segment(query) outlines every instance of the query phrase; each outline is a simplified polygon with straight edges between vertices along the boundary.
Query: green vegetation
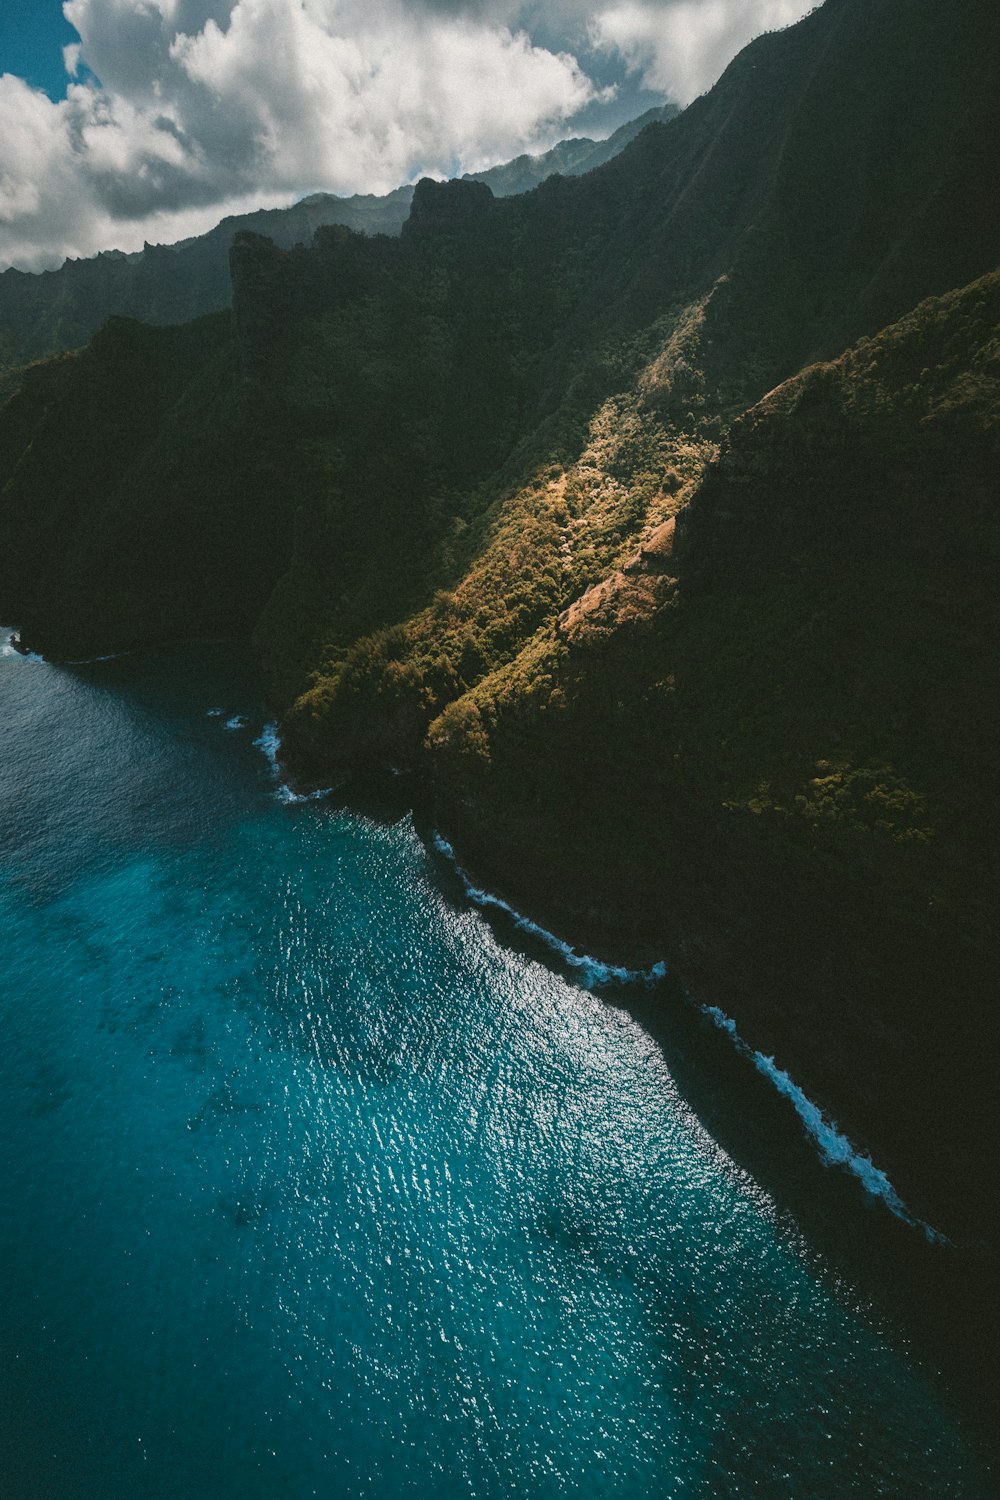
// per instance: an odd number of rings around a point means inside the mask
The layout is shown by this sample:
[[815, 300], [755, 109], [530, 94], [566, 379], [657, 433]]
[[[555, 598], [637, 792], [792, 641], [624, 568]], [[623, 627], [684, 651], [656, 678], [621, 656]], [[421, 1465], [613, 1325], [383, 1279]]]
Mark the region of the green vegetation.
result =
[[[912, 1154], [977, 1157], [992, 1134], [987, 1080], [995, 1075], [997, 789], [995, 752], [1000, 703], [995, 665], [1000, 619], [996, 584], [1000, 463], [1000, 273], [933, 302], [832, 364], [808, 369], [739, 419], [681, 515], [670, 558], [640, 555], [440, 714], [426, 736], [441, 814], [491, 875], [546, 907], [553, 891], [595, 930], [674, 934], [670, 947], [692, 983], [738, 1013], [880, 1143], [904, 1174]], [[781, 1012], [787, 1003], [798, 1020], [793, 1037]]]
[[650, 534], [682, 504], [690, 484], [712, 449], [710, 442], [672, 432], [657, 414], [642, 411], [637, 395], [608, 399], [592, 417], [575, 461], [565, 468], [555, 461], [542, 466], [527, 484], [512, 487], [470, 522], [457, 515], [427, 563], [427, 576], [458, 583], [452, 588], [438, 588], [429, 604], [406, 621], [352, 642], [342, 653], [330, 648], [311, 688], [298, 700], [288, 725], [298, 753], [320, 767], [336, 749], [338, 733], [347, 728], [356, 751], [359, 735], [367, 736], [367, 751], [393, 758], [411, 756], [434, 717], [449, 702], [514, 658], [539, 631], [550, 630], [561, 611], [635, 549], [635, 536], [645, 528]]
[[[13, 269], [0, 273], [0, 402], [17, 390], [24, 367], [40, 358], [83, 345], [110, 315], [129, 316], [159, 325], [183, 322], [228, 307], [231, 296], [229, 252], [237, 233], [263, 234], [285, 249], [310, 242], [318, 228], [340, 224], [367, 235], [398, 235], [408, 215], [413, 195], [413, 186], [402, 186], [385, 195], [360, 194], [345, 198], [319, 192], [286, 209], [263, 210], [227, 218], [208, 233], [173, 245], [148, 246], [132, 255], [113, 250], [85, 260], [68, 261], [59, 269], [36, 276]], [[604, 142], [581, 138], [562, 142], [540, 156], [524, 156], [468, 177], [487, 184], [498, 197], [528, 191], [553, 174], [579, 175], [614, 157], [647, 125], [672, 118], [678, 111], [672, 104], [650, 110], [619, 128]]]
[[110, 316], [127, 316], [158, 325], [178, 323], [224, 309], [230, 302], [229, 250], [236, 234], [245, 231], [266, 234], [285, 247], [309, 241], [319, 226], [341, 223], [364, 233], [398, 233], [408, 213], [413, 189], [403, 188], [381, 198], [369, 195], [343, 199], [325, 194], [316, 194], [287, 209], [265, 210], [225, 219], [208, 233], [173, 245], [150, 245], [132, 255], [113, 250], [88, 259], [66, 261], [60, 269], [34, 275], [11, 268], [0, 274], [0, 398], [15, 391], [24, 367], [44, 356], [82, 346]]
[[529, 191], [552, 175], [579, 176], [612, 159], [648, 125], [672, 119], [678, 112], [677, 105], [668, 104], [646, 110], [641, 116], [625, 123], [604, 140], [596, 142], [585, 137], [562, 141], [548, 151], [538, 155], [523, 154], [509, 162], [478, 172], [464, 174], [462, 180], [483, 182], [490, 187], [495, 196], [502, 197]]
[[30, 631], [36, 621], [44, 628], [47, 647], [58, 655], [82, 656], [184, 636], [247, 633], [288, 559], [290, 502], [280, 465], [237, 376], [228, 315], [223, 313], [174, 329], [153, 329], [126, 319], [112, 319], [86, 350], [34, 368], [4, 411], [0, 443], [0, 586], [6, 609]]

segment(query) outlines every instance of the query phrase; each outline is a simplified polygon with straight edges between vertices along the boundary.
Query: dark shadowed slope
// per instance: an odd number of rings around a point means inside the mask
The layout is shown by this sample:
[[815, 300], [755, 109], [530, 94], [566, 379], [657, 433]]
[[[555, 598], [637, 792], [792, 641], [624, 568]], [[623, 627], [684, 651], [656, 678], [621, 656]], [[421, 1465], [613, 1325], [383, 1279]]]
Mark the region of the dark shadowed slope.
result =
[[[12, 269], [0, 274], [0, 397], [17, 384], [20, 368], [32, 361], [85, 343], [109, 315], [127, 316], [160, 325], [183, 322], [227, 307], [232, 297], [228, 258], [234, 235], [246, 231], [265, 235], [284, 249], [310, 242], [317, 228], [337, 223], [366, 234], [398, 234], [409, 212], [414, 187], [403, 186], [385, 195], [360, 194], [345, 198], [319, 192], [286, 209], [263, 210], [227, 218], [208, 233], [173, 245], [149, 245], [134, 254], [111, 251], [89, 259], [67, 261], [57, 270], [35, 275]], [[648, 124], [671, 118], [678, 109], [665, 104], [620, 127], [605, 142], [578, 138], [559, 143], [549, 151], [535, 156], [526, 155], [471, 176], [489, 185], [497, 197], [527, 191], [554, 173], [577, 176], [612, 158]]]
[[809, 368], [739, 419], [680, 517], [646, 533], [631, 557], [433, 723], [428, 734], [440, 807], [497, 880], [605, 935], [659, 936], [701, 999], [719, 1003], [874, 1149], [906, 1195], [963, 1237], [978, 1236], [996, 1181], [997, 792], [998, 499], [1000, 485], [1000, 273], [919, 309], [832, 364]]

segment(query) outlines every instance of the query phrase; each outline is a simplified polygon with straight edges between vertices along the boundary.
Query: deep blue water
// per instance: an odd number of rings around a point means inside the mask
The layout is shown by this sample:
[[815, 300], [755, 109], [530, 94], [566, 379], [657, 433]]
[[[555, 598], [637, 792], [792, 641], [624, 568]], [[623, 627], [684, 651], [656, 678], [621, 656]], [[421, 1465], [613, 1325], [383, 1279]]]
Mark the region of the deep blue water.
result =
[[[979, 1460], [916, 1358], [772, 1197], [705, 1129], [660, 1045], [625, 1006], [624, 990], [589, 991], [494, 929], [448, 880], [404, 813], [363, 814], [335, 802], [284, 803], [255, 740], [264, 722], [253, 679], [217, 649], [68, 668], [0, 655], [0, 982], [4, 1043], [0, 1057], [1, 1493], [64, 1500], [260, 1500], [491, 1497], [984, 1496], [993, 1492]], [[834, 1192], [836, 1174], [816, 1164], [812, 1193]]]

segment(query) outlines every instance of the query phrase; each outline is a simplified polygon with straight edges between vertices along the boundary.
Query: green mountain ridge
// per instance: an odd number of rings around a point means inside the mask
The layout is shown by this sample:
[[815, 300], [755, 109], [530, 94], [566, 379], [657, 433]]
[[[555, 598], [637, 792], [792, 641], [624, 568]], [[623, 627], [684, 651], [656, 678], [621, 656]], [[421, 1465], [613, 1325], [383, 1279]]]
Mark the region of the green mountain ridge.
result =
[[[85, 343], [109, 316], [128, 316], [156, 324], [180, 323], [228, 307], [231, 295], [228, 253], [235, 234], [248, 231], [265, 235], [284, 248], [309, 243], [319, 227], [340, 223], [363, 234], [398, 234], [408, 215], [414, 189], [409, 184], [384, 195], [358, 194], [346, 198], [318, 192], [285, 209], [269, 209], [225, 218], [208, 233], [171, 245], [147, 245], [139, 252], [108, 251], [88, 259], [68, 260], [57, 270], [36, 274], [10, 269], [0, 274], [0, 398], [14, 391], [23, 365]], [[466, 177], [489, 185], [497, 196], [525, 192], [554, 173], [580, 175], [614, 156], [648, 124], [673, 117], [677, 108], [664, 104], [623, 125], [604, 141], [577, 138], [561, 142], [543, 154], [523, 156]]]
[[483, 182], [420, 183], [398, 238], [320, 226], [309, 249], [241, 232], [232, 246], [233, 310], [175, 330], [113, 319], [86, 350], [34, 368], [0, 414], [0, 606], [38, 648], [71, 658], [202, 634], [254, 634], [297, 775], [320, 782], [381, 760], [416, 769], [441, 822], [482, 874], [562, 930], [669, 955], [698, 997], [719, 1004], [885, 1165], [914, 1210], [963, 1242], [982, 1239], [994, 1127], [997, 807], [992, 748], [996, 645], [997, 347], [1000, 204], [993, 189], [1000, 137], [1000, 13], [987, 0], [829, 0], [796, 26], [753, 42], [707, 95], [594, 170], [500, 199]]

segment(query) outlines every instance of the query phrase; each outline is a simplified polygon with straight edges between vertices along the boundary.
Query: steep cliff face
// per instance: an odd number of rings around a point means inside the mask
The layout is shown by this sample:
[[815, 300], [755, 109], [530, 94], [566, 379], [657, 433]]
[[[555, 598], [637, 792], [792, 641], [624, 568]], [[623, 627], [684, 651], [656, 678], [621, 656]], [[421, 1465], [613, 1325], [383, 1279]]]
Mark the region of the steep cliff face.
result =
[[[379, 750], [379, 723], [394, 724], [383, 751], [400, 755], [400, 725], [410, 725], [410, 750], [438, 710], [512, 655], [609, 569], [625, 564], [642, 536], [678, 512], [731, 417], [819, 351], [842, 349], [848, 332], [872, 331], [913, 304], [907, 297], [947, 289], [969, 268], [982, 273], [1000, 260], [1000, 217], [986, 181], [983, 140], [996, 144], [997, 14], [975, 3], [945, 23], [931, 5], [832, 1], [791, 31], [761, 38], [740, 56], [714, 90], [669, 125], [650, 129], [616, 160], [579, 182], [557, 180], [515, 202], [467, 204], [465, 226], [429, 184], [418, 193], [395, 280], [424, 276], [428, 313], [462, 345], [495, 351], [492, 388], [452, 369], [435, 392], [435, 410], [470, 411], [469, 429], [443, 432], [473, 454], [467, 431], [493, 430], [497, 442], [471, 465], [458, 493], [427, 472], [424, 504], [451, 519], [419, 556], [426, 606], [435, 587], [457, 598], [403, 624], [414, 597], [385, 587], [371, 625], [399, 627], [386, 643], [358, 641], [362, 616], [340, 617], [335, 583], [314, 611], [320, 624], [303, 660], [319, 677], [289, 722], [299, 753], [318, 765], [347, 743]], [[468, 585], [462, 574], [478, 553], [496, 559], [525, 517], [547, 528], [547, 547], [509, 570], [498, 599]], [[552, 475], [560, 476], [570, 503], [560, 511], [542, 500]], [[377, 430], [390, 431], [403, 405], [382, 407]], [[282, 676], [286, 694], [295, 696], [295, 671]], [[847, 174], [845, 159], [869, 164]], [[944, 200], [955, 212], [933, 217]], [[400, 343], [386, 357], [408, 357]], [[886, 143], [876, 160], [870, 140]]]
[[921, 308], [833, 363], [807, 369], [739, 418], [676, 523], [655, 529], [638, 552], [430, 725], [427, 741], [441, 813], [494, 878], [592, 931], [661, 940], [702, 998], [719, 1001], [882, 1154], [912, 1197], [968, 1234], [995, 1135], [997, 908], [995, 750], [1000, 701], [993, 661], [1000, 632], [996, 579], [1000, 542], [1000, 272]]
[[[109, 316], [125, 316], [160, 325], [184, 322], [227, 307], [230, 301], [229, 249], [240, 233], [265, 236], [284, 249], [310, 244], [317, 230], [336, 224], [367, 235], [398, 235], [409, 213], [414, 188], [406, 184], [384, 195], [359, 194], [344, 198], [319, 192], [287, 208], [263, 210], [225, 218], [209, 232], [174, 245], [150, 245], [132, 255], [113, 251], [66, 263], [57, 270], [36, 275], [10, 269], [0, 274], [0, 401], [17, 388], [23, 367], [41, 358], [83, 345]], [[487, 184], [498, 197], [528, 191], [554, 173], [577, 176], [614, 157], [647, 125], [672, 118], [678, 111], [674, 105], [663, 105], [620, 127], [604, 142], [581, 138], [561, 142], [549, 151], [492, 167], [468, 178]]]
[[[725, 285], [709, 310], [708, 339], [721, 335], [715, 354], [728, 362], [727, 331], [740, 329], [740, 359], [753, 362], [766, 350], [799, 364], [839, 351], [860, 334], [874, 332], [911, 309], [923, 297], [963, 285], [996, 264], [998, 218], [994, 195], [984, 192], [1000, 148], [1000, 35], [995, 8], [985, 0], [971, 0], [947, 9], [929, 4], [876, 0], [873, 4], [825, 6], [809, 21], [825, 28], [799, 66], [800, 89], [777, 155], [767, 197]], [[803, 326], [814, 335], [811, 347], [799, 342]]]
[[[313, 679], [334, 715], [344, 653], [367, 631], [398, 623], [460, 579], [512, 503], [554, 463], [567, 473], [584, 465], [569, 492], [587, 494], [596, 431], [617, 413], [636, 442], [619, 444], [608, 481], [633, 497], [614, 522], [622, 557], [641, 532], [676, 507], [654, 499], [653, 464], [689, 479], [693, 450], [708, 453], [727, 419], [816, 354], [907, 309], [907, 299], [944, 289], [1000, 260], [1000, 213], [989, 170], [997, 135], [997, 11], [983, 0], [970, 0], [947, 16], [928, 0], [830, 0], [798, 26], [752, 43], [713, 90], [675, 120], [650, 126], [617, 157], [582, 178], [553, 177], [532, 193], [495, 201], [483, 184], [421, 185], [402, 239], [358, 239], [337, 225], [320, 231], [314, 248], [282, 251], [243, 235], [233, 257], [239, 378], [227, 386], [233, 402], [213, 430], [239, 430], [252, 406], [254, 441], [268, 471], [294, 490], [291, 567], [261, 622], [259, 634], [281, 701], [292, 702]], [[88, 547], [77, 570], [91, 637], [100, 638], [103, 599], [108, 644], [119, 641], [127, 621], [104, 554]], [[555, 614], [614, 557], [599, 547], [581, 566], [561, 567], [547, 607]], [[5, 431], [4, 486], [23, 459], [15, 449], [28, 406], [44, 407], [47, 376], [41, 374]], [[179, 497], [189, 479], [158, 459], [143, 479], [151, 510], [158, 509], [163, 482]], [[114, 468], [118, 429], [98, 418], [86, 450]], [[167, 409], [145, 410], [139, 381], [132, 420], [156, 447], [154, 425], [178, 420]], [[450, 681], [429, 694], [414, 721], [426, 723], [455, 691]], [[311, 709], [299, 719], [318, 752], [324, 731]], [[46, 506], [48, 480], [39, 472], [28, 517]], [[182, 629], [180, 608], [159, 614], [164, 634]], [[71, 423], [46, 428], [53, 460]], [[46, 593], [10, 563], [8, 583]], [[514, 628], [503, 633], [506, 651], [524, 643]], [[75, 449], [68, 441], [60, 462], [73, 473]], [[120, 417], [125, 421], [133, 395], [122, 387]], [[479, 670], [497, 665], [489, 643]]]
[[680, 112], [676, 105], [668, 103], [647, 110], [640, 116], [623, 124], [604, 140], [595, 141], [585, 137], [575, 137], [561, 142], [546, 152], [534, 155], [524, 154], [508, 162], [477, 172], [465, 173], [462, 180], [482, 182], [489, 186], [495, 196], [509, 196], [532, 190], [552, 175], [581, 176], [613, 158], [647, 126], [668, 121]]
[[272, 433], [243, 391], [235, 360], [227, 313], [173, 329], [153, 329], [126, 319], [112, 319], [86, 350], [34, 368], [0, 420], [0, 591], [8, 617], [18, 620], [27, 639], [39, 639], [54, 655], [79, 657], [189, 636], [247, 633], [290, 555], [290, 509], [284, 476], [271, 447]]
[[409, 211], [412, 188], [401, 188], [383, 197], [361, 195], [345, 199], [319, 193], [285, 209], [264, 210], [224, 219], [208, 233], [173, 245], [149, 245], [134, 254], [111, 251], [89, 259], [67, 261], [60, 269], [35, 275], [12, 268], [0, 274], [0, 398], [17, 388], [22, 367], [54, 353], [84, 345], [109, 316], [131, 317], [160, 326], [183, 322], [227, 308], [231, 298], [228, 252], [236, 234], [246, 232], [266, 235], [283, 248], [310, 242], [318, 227], [340, 223], [367, 234], [397, 234]]

